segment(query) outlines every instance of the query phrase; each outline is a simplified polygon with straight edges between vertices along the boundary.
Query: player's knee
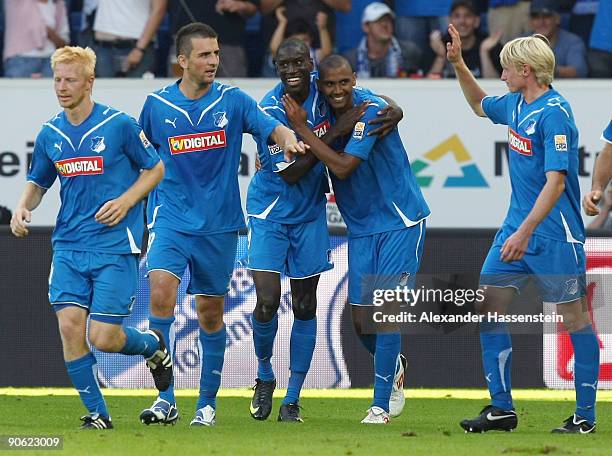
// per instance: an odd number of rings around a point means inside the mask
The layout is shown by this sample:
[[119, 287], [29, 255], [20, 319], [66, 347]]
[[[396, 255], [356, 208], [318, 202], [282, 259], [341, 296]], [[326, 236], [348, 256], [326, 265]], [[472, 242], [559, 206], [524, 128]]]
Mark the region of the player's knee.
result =
[[63, 318], [58, 320], [59, 329], [62, 339], [63, 340], [69, 343], [78, 339], [82, 337], [84, 330], [83, 326], [81, 322], [74, 319]]
[[273, 293], [257, 293], [257, 301], [254, 312], [255, 317], [259, 322], [264, 323], [271, 321], [278, 310], [280, 303], [280, 295]]
[[197, 305], [197, 311], [199, 323], [202, 329], [209, 333], [216, 332], [222, 328], [223, 324], [223, 307], [224, 297], [206, 297], [198, 296]]
[[316, 308], [317, 306], [316, 297], [312, 295], [302, 297], [301, 299], [295, 299], [292, 304], [292, 308], [294, 317], [300, 320], [309, 320], [313, 319], [316, 315]]
[[474, 309], [477, 313], [482, 314], [486, 312], [487, 310], [487, 304], [486, 300], [483, 300], [479, 302], [477, 301], [474, 302]]
[[150, 299], [151, 314], [158, 316], [168, 317], [173, 315], [176, 302], [176, 290], [170, 287], [164, 287], [159, 286], [151, 288]]

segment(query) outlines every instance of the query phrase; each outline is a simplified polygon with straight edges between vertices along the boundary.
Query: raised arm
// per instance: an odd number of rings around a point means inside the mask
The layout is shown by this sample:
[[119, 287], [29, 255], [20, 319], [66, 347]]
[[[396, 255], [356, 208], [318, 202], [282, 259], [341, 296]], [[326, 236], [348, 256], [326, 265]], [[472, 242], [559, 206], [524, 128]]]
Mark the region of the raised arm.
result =
[[465, 98], [475, 114], [481, 117], [486, 117], [481, 105], [481, 101], [486, 95], [465, 63], [461, 53], [461, 40], [458, 32], [451, 23], [448, 30], [452, 40], [450, 43], [447, 43], [447, 59], [453, 66], [457, 78]]

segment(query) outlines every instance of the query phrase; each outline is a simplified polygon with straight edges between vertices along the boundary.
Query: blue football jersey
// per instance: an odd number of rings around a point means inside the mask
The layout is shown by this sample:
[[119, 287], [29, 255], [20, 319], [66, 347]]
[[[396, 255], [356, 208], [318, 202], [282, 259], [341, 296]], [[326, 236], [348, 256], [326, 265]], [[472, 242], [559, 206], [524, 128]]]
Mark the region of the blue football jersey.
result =
[[255, 100], [236, 87], [214, 82], [207, 93], [198, 99], [192, 100], [182, 95], [177, 82], [148, 96], [141, 113], [140, 121], [147, 136], [156, 148], [166, 167], [165, 177], [149, 197], [147, 212], [149, 226], [162, 227], [193, 234], [203, 234], [236, 231], [245, 227], [240, 201], [238, 177], [243, 133], [249, 133], [265, 141], [280, 123], [262, 110]]
[[144, 229], [142, 203], [136, 204], [119, 224], [109, 227], [96, 221], [95, 215], [104, 203], [120, 196], [138, 179], [141, 169], [152, 169], [159, 161], [158, 155], [135, 120], [124, 113], [96, 103], [90, 116], [78, 126], [71, 125], [63, 111], [44, 124], [36, 140], [31, 164], [27, 179], [40, 187], [49, 189], [59, 175], [61, 205], [52, 239], [53, 249], [58, 250], [94, 251], [119, 254], [139, 253]]
[[356, 88], [353, 91], [354, 104], [357, 105], [367, 100], [371, 101], [363, 117], [356, 124], [350, 137], [334, 146], [336, 150], [344, 149], [344, 152], [360, 158], [362, 162], [349, 177], [343, 180], [330, 173], [338, 207], [347, 225], [349, 236], [354, 237], [363, 236], [406, 228], [418, 223], [429, 215], [430, 211], [412, 172], [407, 154], [404, 148], [397, 127], [383, 138], [376, 136], [368, 136], [369, 132], [378, 127], [367, 122], [376, 117], [378, 111], [386, 105], [385, 101], [369, 92]]
[[607, 127], [602, 134], [602, 137], [600, 138], [609, 143], [612, 143], [612, 122], [611, 120]]
[[533, 207], [546, 182], [546, 171], [561, 171], [566, 173], [565, 190], [551, 211], [535, 230], [535, 234], [561, 241], [584, 243], [585, 231], [580, 212], [580, 192], [578, 180], [578, 151], [579, 137], [571, 108], [566, 100], [555, 90], [551, 89], [528, 105], [520, 93], [509, 93], [501, 97], [487, 96], [482, 101], [482, 107], [486, 115], [495, 123], [508, 126], [508, 148], [509, 170], [512, 190], [510, 206], [504, 224], [515, 230], [521, 225]]
[[[247, 212], [249, 216], [270, 220], [278, 223], [291, 224], [307, 222], [315, 219], [321, 212], [325, 211], [326, 200], [325, 193], [329, 191], [325, 166], [319, 162], [295, 184], [289, 185], [278, 173], [291, 165], [284, 161], [284, 152], [281, 147], [261, 137], [257, 142], [261, 168], [254, 176], [249, 186], [247, 200]], [[317, 136], [322, 137], [330, 126], [327, 105], [323, 97], [318, 91], [316, 83], [317, 73], [311, 73], [309, 96], [302, 105], [308, 114], [307, 122]], [[265, 95], [260, 104], [265, 111], [285, 125], [289, 126], [281, 99], [284, 93], [283, 84], [279, 83], [276, 87]]]

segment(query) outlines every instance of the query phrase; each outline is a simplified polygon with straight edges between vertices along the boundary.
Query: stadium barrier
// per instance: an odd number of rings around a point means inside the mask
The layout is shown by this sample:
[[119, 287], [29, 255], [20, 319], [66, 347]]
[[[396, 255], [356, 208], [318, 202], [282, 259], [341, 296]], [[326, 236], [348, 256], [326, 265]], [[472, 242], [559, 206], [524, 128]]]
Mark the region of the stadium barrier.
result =
[[[455, 80], [367, 80], [367, 86], [376, 92], [392, 97], [404, 109], [404, 119], [399, 125], [399, 131], [425, 197], [433, 211], [427, 226], [438, 228], [493, 228], [502, 224], [510, 194], [506, 157], [507, 149], [507, 128], [473, 116]], [[13, 207], [20, 194], [31, 158], [35, 139], [42, 125], [60, 110], [50, 80], [20, 80], [0, 79], [0, 96], [4, 109], [0, 109], [0, 124], [4, 133], [0, 138], [0, 206]], [[592, 170], [595, 157], [602, 147], [601, 134], [610, 119], [609, 105], [602, 102], [602, 96], [612, 92], [612, 80], [557, 80], [554, 87], [570, 101], [580, 131], [579, 180], [582, 192], [590, 188]], [[94, 99], [122, 110], [137, 118], [148, 93], [175, 82], [167, 79], [159, 80], [99, 79], [94, 84]], [[238, 175], [243, 204], [250, 180], [255, 170], [254, 159], [257, 145], [249, 135], [244, 135], [242, 160]], [[53, 226], [59, 203], [59, 186], [55, 185], [48, 191], [44, 202], [34, 215], [32, 223], [39, 226]], [[279, 81], [271, 79], [242, 79], [225, 82], [237, 85], [259, 101]], [[499, 80], [482, 80], [481, 84], [486, 92], [492, 95], [504, 94], [506, 87]]]
[[[65, 371], [57, 323], [47, 298], [47, 281], [51, 259], [50, 237], [52, 228], [33, 227], [27, 239], [15, 239], [6, 227], [0, 227], [0, 347], [0, 386], [68, 386], [70, 382]], [[311, 369], [306, 381], [306, 388], [363, 387], [373, 384], [372, 359], [354, 334], [347, 304], [347, 244], [343, 229], [332, 229], [332, 257], [336, 268], [323, 274], [319, 285], [317, 345]], [[477, 325], [432, 325], [419, 333], [408, 333], [403, 338], [403, 352], [408, 360], [407, 387], [484, 387]], [[478, 274], [495, 232], [489, 229], [432, 229], [427, 231], [420, 277], [443, 281], [445, 287], [476, 288], [478, 281]], [[569, 338], [552, 327], [541, 324], [531, 331], [520, 331], [513, 335], [513, 371], [521, 374], [513, 377], [514, 387], [538, 387], [571, 388], [573, 359]], [[256, 371], [256, 364], [249, 318], [256, 301], [253, 281], [248, 272], [237, 262], [226, 303], [225, 321], [228, 331], [227, 351], [222, 383], [223, 387], [246, 387], [252, 384]], [[602, 328], [611, 326], [612, 318], [609, 308], [612, 291], [612, 238], [606, 232], [591, 232], [586, 245], [589, 276], [589, 296], [596, 322]], [[197, 325], [193, 297], [185, 294], [188, 275], [180, 285], [176, 325], [177, 346], [175, 368], [177, 388], [198, 387], [199, 361], [196, 347]], [[152, 387], [152, 380], [143, 362], [134, 357], [96, 352], [102, 383], [109, 387], [130, 388]], [[280, 386], [285, 386], [288, 378], [288, 351], [291, 322], [289, 278], [282, 279], [283, 292], [273, 362]], [[147, 327], [148, 287], [142, 260], [136, 302], [128, 323], [141, 329]], [[601, 331], [602, 352], [600, 388], [612, 388], [612, 331]], [[519, 299], [535, 312], [542, 312], [535, 290], [528, 287]], [[246, 236], [240, 236], [237, 260], [246, 252]]]

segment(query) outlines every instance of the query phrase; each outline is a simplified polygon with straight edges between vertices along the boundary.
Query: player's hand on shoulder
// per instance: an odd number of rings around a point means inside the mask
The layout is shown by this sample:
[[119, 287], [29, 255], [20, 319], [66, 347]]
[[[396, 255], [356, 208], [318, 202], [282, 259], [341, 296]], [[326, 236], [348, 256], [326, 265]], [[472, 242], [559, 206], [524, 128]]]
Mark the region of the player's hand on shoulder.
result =
[[307, 122], [307, 113], [290, 95], [286, 94], [282, 98], [282, 102], [285, 109], [287, 119], [291, 125], [295, 128], [299, 126], [305, 125]]
[[111, 227], [116, 225], [124, 218], [131, 207], [123, 198], [120, 197], [115, 199], [107, 201], [100, 209], [95, 216], [96, 221]]
[[585, 213], [590, 216], [594, 216], [599, 214], [600, 212], [598, 205], [602, 195], [602, 191], [595, 190], [587, 193], [584, 197], [582, 203]]
[[368, 122], [369, 125], [375, 125], [380, 124], [379, 127], [369, 132], [368, 136], [376, 135], [382, 138], [392, 131], [399, 123], [403, 117], [403, 111], [399, 106], [390, 104], [377, 112], [377, 117]]
[[12, 216], [10, 223], [10, 227], [13, 234], [17, 237], [23, 237], [28, 235], [29, 233], [27, 226], [31, 221], [31, 211], [24, 208], [16, 208]]
[[453, 25], [449, 24], [448, 30], [451, 38], [451, 41], [446, 44], [446, 55], [447, 59], [450, 63], [454, 65], [462, 61], [461, 45], [461, 41], [459, 33]]
[[350, 109], [344, 112], [337, 120], [333, 127], [334, 133], [338, 136], [345, 136], [351, 133], [355, 125], [364, 114], [368, 105], [368, 100], [356, 106], [354, 106]]

